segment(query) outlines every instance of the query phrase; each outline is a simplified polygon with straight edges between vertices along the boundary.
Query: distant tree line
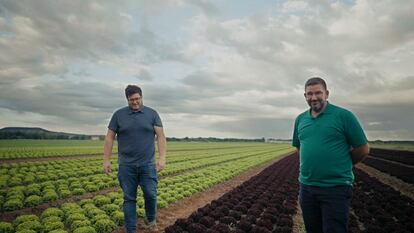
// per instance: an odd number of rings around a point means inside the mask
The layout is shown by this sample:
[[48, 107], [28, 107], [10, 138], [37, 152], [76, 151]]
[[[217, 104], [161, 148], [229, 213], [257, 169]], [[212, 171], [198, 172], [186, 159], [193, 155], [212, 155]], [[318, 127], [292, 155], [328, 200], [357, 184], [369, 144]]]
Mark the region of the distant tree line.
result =
[[392, 140], [388, 141], [378, 140], [373, 140], [375, 141], [370, 141], [370, 143], [383, 144], [411, 144], [414, 142], [411, 140]]
[[27, 132], [0, 132], [0, 139], [60, 139], [81, 140], [88, 140], [92, 139], [92, 136], [86, 135], [72, 135], [66, 134], [52, 133], [38, 132], [40, 133], [34, 132], [35, 133]]
[[[43, 139], [78, 140], [93, 140], [91, 139], [100, 140], [104, 140], [105, 136], [103, 135], [94, 136], [86, 135], [76, 135], [59, 133], [37, 132], [0, 132], [0, 139]], [[251, 139], [228, 138], [224, 138], [206, 137], [208, 138], [200, 137], [194, 137], [196, 138], [190, 137], [179, 138], [173, 137], [168, 137], [166, 141], [175, 142], [265, 142], [265, 138]]]
[[[41, 128], [35, 127], [6, 127], [1, 129], [0, 130], [0, 139], [52, 139], [75, 140], [104, 140], [106, 135], [86, 135], [69, 133], [49, 131]], [[168, 137], [166, 141], [177, 142], [266, 142], [265, 138], [250, 139], [230, 138], [203, 137], [183, 137], [185, 138]]]
[[230, 138], [224, 138], [206, 137], [208, 138], [202, 137], [194, 137], [196, 138], [190, 137], [179, 138], [173, 137], [167, 137], [167, 141], [171, 141], [171, 142], [175, 141], [180, 142], [265, 142], [265, 138], [252, 139], [248, 139]]

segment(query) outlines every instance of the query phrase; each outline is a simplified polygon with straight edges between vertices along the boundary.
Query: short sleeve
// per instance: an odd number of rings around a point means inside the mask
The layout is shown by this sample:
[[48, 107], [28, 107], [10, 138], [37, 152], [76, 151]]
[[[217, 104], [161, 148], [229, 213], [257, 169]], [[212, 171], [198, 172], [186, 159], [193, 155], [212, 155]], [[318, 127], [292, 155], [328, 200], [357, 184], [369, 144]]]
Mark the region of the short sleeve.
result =
[[119, 126], [118, 121], [117, 112], [115, 112], [112, 116], [108, 126], [108, 130], [109, 129], [115, 132], [116, 133], [118, 133]]
[[160, 118], [158, 113], [156, 112], [154, 112], [154, 117], [153, 126], [162, 127], [163, 127], [162, 122]]
[[299, 117], [297, 117], [294, 124], [293, 136], [292, 141], [292, 146], [297, 147], [295, 148], [300, 148], [300, 142], [298, 136], [298, 122]]
[[360, 124], [355, 116], [352, 112], [346, 111], [345, 116], [345, 135], [348, 142], [353, 148], [358, 147], [367, 143], [368, 141], [364, 132]]

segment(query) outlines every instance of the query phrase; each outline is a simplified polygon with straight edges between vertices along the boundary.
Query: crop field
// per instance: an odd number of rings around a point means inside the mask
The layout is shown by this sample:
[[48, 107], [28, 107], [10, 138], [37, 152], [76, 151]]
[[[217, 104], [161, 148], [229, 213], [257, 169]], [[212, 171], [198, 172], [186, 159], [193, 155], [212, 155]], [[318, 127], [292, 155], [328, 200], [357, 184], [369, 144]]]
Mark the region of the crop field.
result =
[[400, 151], [414, 151], [414, 143], [412, 142], [397, 142], [399, 143], [393, 142], [374, 142], [370, 143], [371, 147], [379, 149], [386, 149]]
[[[0, 232], [39, 232], [110, 232], [123, 225], [122, 197], [117, 178], [117, 157], [115, 153], [112, 159], [113, 173], [109, 176], [102, 174], [102, 154], [103, 142], [95, 141], [69, 141], [1, 140], [0, 158], [2, 162], [0, 166], [0, 201], [1, 215]], [[159, 173], [158, 208], [162, 209], [183, 199], [204, 191], [212, 186], [226, 181], [250, 169], [276, 160], [280, 157], [292, 152], [292, 148], [285, 144], [243, 143], [168, 143], [167, 168]], [[144, 215], [143, 200], [139, 197], [137, 212], [140, 217]]]
[[[298, 180], [299, 158], [290, 145], [286, 144], [256, 143], [175, 143], [168, 142], [167, 169], [159, 173], [158, 204], [158, 213], [159, 232], [218, 233], [230, 232], [249, 233], [288, 232], [304, 232], [298, 202], [299, 185]], [[4, 140], [0, 142], [0, 218], [0, 233], [12, 232], [95, 233], [123, 232], [122, 194], [117, 179], [117, 157], [115, 152], [112, 159], [113, 173], [109, 176], [102, 174], [102, 141]], [[372, 149], [372, 154], [354, 169], [356, 178], [350, 220], [350, 232], [414, 232], [414, 205], [413, 164], [414, 152], [383, 149]], [[137, 213], [140, 217], [140, 225], [144, 214], [142, 194], [139, 189], [137, 205]]]

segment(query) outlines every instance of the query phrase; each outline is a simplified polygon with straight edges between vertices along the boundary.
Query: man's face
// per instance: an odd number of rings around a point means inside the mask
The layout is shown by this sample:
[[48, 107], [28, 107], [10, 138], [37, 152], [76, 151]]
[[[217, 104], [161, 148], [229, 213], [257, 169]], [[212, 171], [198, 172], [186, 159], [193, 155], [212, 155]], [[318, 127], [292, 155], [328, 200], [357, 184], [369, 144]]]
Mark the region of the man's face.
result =
[[329, 91], [324, 89], [324, 88], [321, 84], [317, 84], [315, 85], [311, 85], [306, 87], [305, 89], [305, 93], [304, 95], [308, 104], [311, 108], [313, 112], [319, 113], [323, 109], [326, 104], [329, 95]]
[[140, 94], [136, 93], [134, 94], [129, 96], [128, 99], [128, 104], [130, 108], [134, 111], [138, 111], [140, 107], [141, 107], [143, 102], [142, 100], [142, 96]]

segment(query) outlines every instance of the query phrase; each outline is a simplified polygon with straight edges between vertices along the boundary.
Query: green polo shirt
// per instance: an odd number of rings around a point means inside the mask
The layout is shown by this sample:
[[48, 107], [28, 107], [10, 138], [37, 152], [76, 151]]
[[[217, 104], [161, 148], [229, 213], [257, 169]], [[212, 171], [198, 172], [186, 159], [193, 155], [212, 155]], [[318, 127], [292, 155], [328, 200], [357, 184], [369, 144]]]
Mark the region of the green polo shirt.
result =
[[354, 148], [366, 144], [367, 140], [362, 128], [355, 116], [350, 111], [331, 104], [327, 103], [326, 109], [315, 118], [311, 114], [310, 110], [304, 112], [297, 117], [295, 122], [292, 145], [299, 149], [300, 157], [300, 172], [299, 181], [305, 185], [309, 185], [326, 187], [340, 185], [352, 185], [354, 178], [352, 170], [353, 166], [350, 151], [352, 146]]

